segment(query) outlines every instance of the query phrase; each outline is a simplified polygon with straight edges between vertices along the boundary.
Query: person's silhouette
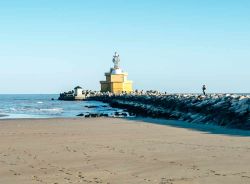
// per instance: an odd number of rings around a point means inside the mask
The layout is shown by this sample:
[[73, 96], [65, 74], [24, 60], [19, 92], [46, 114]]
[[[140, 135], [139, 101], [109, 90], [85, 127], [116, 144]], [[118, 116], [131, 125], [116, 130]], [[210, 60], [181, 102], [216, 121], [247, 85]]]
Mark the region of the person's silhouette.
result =
[[206, 95], [205, 89], [206, 91], [206, 85], [203, 85], [202, 87], [203, 95]]

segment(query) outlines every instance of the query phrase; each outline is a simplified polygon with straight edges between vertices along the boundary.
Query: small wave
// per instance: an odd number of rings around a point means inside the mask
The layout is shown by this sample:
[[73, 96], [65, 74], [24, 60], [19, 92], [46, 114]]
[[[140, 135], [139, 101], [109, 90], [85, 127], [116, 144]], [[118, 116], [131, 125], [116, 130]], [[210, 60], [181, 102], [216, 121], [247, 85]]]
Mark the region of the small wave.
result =
[[51, 108], [49, 109], [39, 109], [40, 111], [47, 112], [62, 112], [63, 110], [63, 108]]
[[40, 104], [44, 104], [43, 103], [42, 101], [40, 101], [36, 103]]
[[0, 114], [0, 118], [6, 117], [10, 115], [4, 114]]
[[40, 114], [59, 114], [63, 112], [65, 110], [62, 108], [45, 108], [29, 107], [20, 107], [18, 108], [9, 108], [9, 110], [6, 110], [2, 112], [5, 113], [16, 113], [21, 114], [19, 113], [28, 114], [35, 114], [33, 115]]
[[10, 111], [17, 111], [17, 109], [15, 108], [9, 108]]

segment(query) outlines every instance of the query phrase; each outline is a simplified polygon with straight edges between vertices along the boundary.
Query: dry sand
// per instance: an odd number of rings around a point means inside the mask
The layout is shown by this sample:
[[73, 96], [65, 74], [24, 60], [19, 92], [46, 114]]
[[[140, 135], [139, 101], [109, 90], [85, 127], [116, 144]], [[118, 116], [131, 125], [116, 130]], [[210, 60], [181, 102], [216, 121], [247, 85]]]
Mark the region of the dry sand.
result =
[[[191, 128], [185, 128], [175, 127], [175, 122], [165, 125], [154, 124], [146, 123], [141, 120], [111, 119], [79, 119], [50, 119], [16, 120], [0, 120], [0, 184], [22, 184], [45, 183], [49, 184], [82, 183], [138, 184], [142, 183], [172, 184], [185, 184], [189, 183], [210, 184], [222, 183], [231, 184], [250, 183], [250, 138], [248, 134], [231, 132], [227, 130], [201, 126]], [[222, 134], [224, 130], [228, 135]], [[155, 120], [146, 119], [150, 122]], [[176, 126], [184, 127], [180, 124]]]

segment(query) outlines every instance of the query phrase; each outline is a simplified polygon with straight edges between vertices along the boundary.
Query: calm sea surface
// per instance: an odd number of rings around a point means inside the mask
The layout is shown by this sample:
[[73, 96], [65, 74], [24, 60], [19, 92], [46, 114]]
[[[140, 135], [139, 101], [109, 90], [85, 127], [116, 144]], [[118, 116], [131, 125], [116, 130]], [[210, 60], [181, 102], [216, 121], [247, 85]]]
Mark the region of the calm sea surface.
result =
[[[111, 114], [117, 111], [121, 111], [118, 109], [112, 108], [107, 104], [101, 102], [91, 101], [57, 101], [58, 95], [48, 94], [50, 95], [32, 95], [0, 95], [0, 119], [15, 118], [42, 118], [65, 117], [74, 117], [81, 113], [102, 113]], [[89, 108], [85, 106], [94, 106], [93, 108]], [[54, 97], [54, 101], [50, 100]]]

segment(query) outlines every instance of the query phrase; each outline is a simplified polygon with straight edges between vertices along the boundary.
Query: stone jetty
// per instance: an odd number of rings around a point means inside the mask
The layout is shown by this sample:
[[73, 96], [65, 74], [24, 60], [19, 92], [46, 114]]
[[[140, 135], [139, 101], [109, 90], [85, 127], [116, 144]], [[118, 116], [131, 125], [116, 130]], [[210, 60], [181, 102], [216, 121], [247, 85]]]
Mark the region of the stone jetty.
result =
[[138, 91], [128, 94], [124, 93], [120, 94], [105, 93], [97, 92], [93, 92], [89, 93], [88, 100], [93, 100], [102, 101], [109, 104], [114, 107], [123, 108], [127, 109], [127, 111], [132, 112], [138, 115], [159, 118], [163, 118], [186, 121], [191, 123], [195, 123], [214, 124], [228, 127], [232, 128], [245, 129], [250, 129], [250, 95], [219, 94], [210, 94], [205, 96], [196, 94], [172, 94], [162, 93], [155, 91], [139, 92]]

